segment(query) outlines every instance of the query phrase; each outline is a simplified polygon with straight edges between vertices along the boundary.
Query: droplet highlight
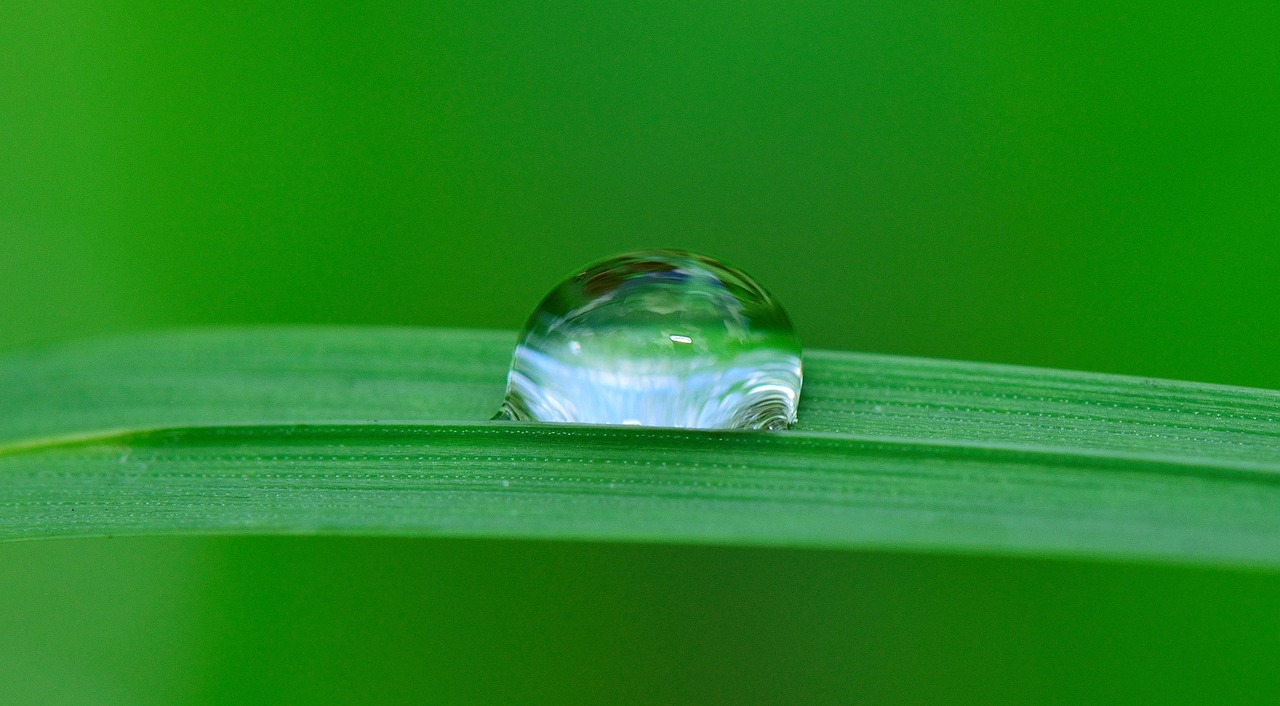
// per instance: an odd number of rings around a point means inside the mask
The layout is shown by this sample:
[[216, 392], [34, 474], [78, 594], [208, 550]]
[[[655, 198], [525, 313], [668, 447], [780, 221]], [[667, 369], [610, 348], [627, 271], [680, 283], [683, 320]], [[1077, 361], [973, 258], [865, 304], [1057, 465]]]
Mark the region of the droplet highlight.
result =
[[508, 377], [506, 397], [497, 418], [510, 420], [710, 429], [783, 429], [794, 423], [802, 382], [801, 346], [789, 318], [773, 297], [744, 272], [708, 257], [680, 251], [656, 250], [625, 254], [588, 266], [553, 289], [533, 312], [520, 335]]

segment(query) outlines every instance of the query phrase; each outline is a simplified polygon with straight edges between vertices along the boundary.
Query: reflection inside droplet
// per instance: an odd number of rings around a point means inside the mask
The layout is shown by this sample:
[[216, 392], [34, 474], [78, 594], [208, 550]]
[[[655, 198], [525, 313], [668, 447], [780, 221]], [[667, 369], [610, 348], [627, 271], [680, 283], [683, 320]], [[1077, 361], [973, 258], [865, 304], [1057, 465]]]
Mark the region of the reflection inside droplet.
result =
[[521, 334], [513, 359], [500, 419], [714, 429], [782, 429], [794, 423], [802, 380], [800, 344], [784, 311], [768, 293], [743, 272], [706, 257], [677, 251], [647, 251], [615, 257], [588, 267], [556, 287], [534, 311]]

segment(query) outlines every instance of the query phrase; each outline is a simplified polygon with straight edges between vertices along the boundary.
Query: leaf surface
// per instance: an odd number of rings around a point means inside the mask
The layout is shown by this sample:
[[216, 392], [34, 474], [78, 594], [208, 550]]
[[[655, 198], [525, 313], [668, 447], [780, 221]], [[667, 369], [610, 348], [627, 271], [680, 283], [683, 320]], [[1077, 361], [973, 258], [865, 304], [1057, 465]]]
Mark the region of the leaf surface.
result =
[[128, 534], [215, 533], [487, 536], [1071, 556], [1280, 568], [1280, 393], [1232, 387], [984, 364], [824, 351], [808, 352], [799, 424], [788, 433], [716, 432], [489, 422], [501, 398], [514, 333], [416, 329], [284, 327], [200, 330], [122, 337], [10, 355], [0, 363], [0, 538]]

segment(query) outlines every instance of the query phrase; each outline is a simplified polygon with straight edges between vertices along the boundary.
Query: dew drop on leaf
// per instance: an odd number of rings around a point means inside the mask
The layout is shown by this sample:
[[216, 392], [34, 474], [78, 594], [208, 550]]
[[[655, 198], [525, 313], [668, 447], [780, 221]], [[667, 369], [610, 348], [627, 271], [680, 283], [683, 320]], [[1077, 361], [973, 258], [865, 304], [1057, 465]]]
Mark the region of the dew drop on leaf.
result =
[[533, 312], [520, 335], [510, 369], [505, 400], [496, 419], [710, 429], [783, 429], [794, 423], [802, 382], [801, 347], [788, 316], [773, 297], [744, 272], [710, 258], [681, 251], [656, 250], [625, 254], [588, 266], [553, 289]]

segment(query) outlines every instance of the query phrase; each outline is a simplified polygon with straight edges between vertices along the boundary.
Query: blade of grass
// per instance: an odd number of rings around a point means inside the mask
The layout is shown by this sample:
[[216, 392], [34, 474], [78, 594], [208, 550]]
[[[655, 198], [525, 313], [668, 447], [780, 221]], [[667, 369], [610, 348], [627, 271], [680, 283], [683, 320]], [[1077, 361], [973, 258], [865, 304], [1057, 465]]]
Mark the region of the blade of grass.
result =
[[0, 538], [189, 532], [317, 533], [526, 537], [848, 548], [882, 548], [1111, 558], [1280, 567], [1280, 392], [949, 361], [817, 351], [806, 356], [806, 383], [797, 430], [771, 434], [508, 424], [483, 421], [497, 408], [513, 335], [506, 332], [349, 328], [263, 328], [197, 331], [119, 338], [15, 355], [0, 362]]

